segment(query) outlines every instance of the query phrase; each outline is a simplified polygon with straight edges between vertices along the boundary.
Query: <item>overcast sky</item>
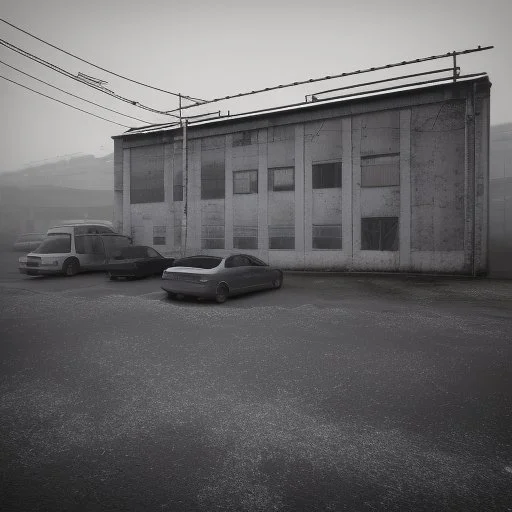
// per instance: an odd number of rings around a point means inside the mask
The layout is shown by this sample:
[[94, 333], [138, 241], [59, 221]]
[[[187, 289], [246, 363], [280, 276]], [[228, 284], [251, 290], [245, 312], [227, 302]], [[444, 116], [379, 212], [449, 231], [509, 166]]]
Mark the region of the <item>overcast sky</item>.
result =
[[[202, 98], [211, 98], [291, 82], [485, 45], [494, 45], [495, 49], [458, 58], [462, 73], [488, 72], [491, 80], [491, 124], [512, 122], [512, 103], [510, 99], [512, 39], [511, 32], [512, 0], [337, 0], [291, 1], [269, 0], [246, 1], [170, 0], [2, 0], [1, 17], [36, 36], [109, 70], [164, 89]], [[113, 151], [112, 135], [122, 133], [126, 128], [92, 117], [0, 79], [0, 107], [2, 117], [0, 143], [0, 171], [12, 170], [59, 156], [81, 153], [101, 156]], [[168, 110], [178, 105], [175, 97], [136, 85], [94, 68], [45, 45], [5, 24], [0, 22], [0, 38], [75, 74], [80, 72], [107, 81], [106, 87], [123, 96], [160, 110]], [[115, 99], [66, 77], [0, 45], [0, 60], [69, 92], [110, 108], [152, 123], [167, 122], [170, 118], [142, 110]], [[302, 101], [305, 94], [353, 83], [347, 79], [319, 83], [212, 105], [190, 113], [220, 110], [232, 113]], [[127, 126], [143, 126], [141, 122], [107, 111], [51, 88], [0, 63], [0, 75], [70, 104]], [[397, 69], [396, 73], [410, 73], [452, 65], [447, 58], [427, 67], [416, 65]], [[369, 80], [392, 76], [381, 72], [362, 76]]]

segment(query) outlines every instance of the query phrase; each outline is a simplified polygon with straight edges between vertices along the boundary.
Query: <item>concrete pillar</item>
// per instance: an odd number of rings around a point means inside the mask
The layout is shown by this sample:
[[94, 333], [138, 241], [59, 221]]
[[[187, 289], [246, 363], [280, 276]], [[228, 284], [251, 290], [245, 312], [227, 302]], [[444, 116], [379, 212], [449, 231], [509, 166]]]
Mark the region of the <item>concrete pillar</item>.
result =
[[352, 222], [352, 267], [359, 258], [359, 253], [361, 250], [361, 160], [360, 156], [361, 146], [361, 125], [362, 119], [360, 116], [352, 118], [352, 125], [351, 129], [352, 139]]
[[122, 213], [123, 224], [122, 229], [123, 229], [122, 233], [127, 236], [131, 236], [131, 218], [130, 195], [130, 148], [123, 150], [123, 163], [122, 167], [123, 177], [123, 198]]
[[268, 253], [268, 165], [267, 128], [258, 131], [258, 250]]
[[232, 134], [227, 134], [225, 142], [225, 198], [224, 202], [225, 244], [225, 250], [233, 250], [233, 221], [234, 223], [233, 214], [233, 172], [232, 141]]
[[353, 211], [353, 181], [352, 152], [352, 118], [347, 117], [342, 119], [342, 203], [341, 207], [342, 211], [341, 219], [342, 229], [342, 251], [347, 255], [348, 269], [351, 270], [353, 263], [353, 223], [352, 219]]
[[296, 266], [299, 262], [303, 268], [305, 264], [305, 226], [304, 222], [305, 200], [305, 191], [307, 187], [305, 185], [305, 163], [304, 158], [305, 128], [304, 124], [295, 125], [295, 252], [297, 257]]
[[411, 109], [400, 110], [400, 208], [399, 231], [399, 263], [401, 272], [409, 269], [411, 264]]

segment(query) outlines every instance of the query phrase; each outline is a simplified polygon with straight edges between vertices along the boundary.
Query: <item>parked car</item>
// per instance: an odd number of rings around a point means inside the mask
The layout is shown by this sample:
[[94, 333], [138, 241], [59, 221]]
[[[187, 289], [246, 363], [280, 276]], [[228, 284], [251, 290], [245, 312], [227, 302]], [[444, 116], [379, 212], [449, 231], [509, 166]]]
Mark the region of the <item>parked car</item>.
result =
[[230, 296], [241, 294], [263, 289], [280, 288], [283, 282], [283, 271], [270, 266], [256, 257], [243, 254], [235, 254], [227, 257], [205, 256], [193, 256], [176, 260], [171, 268], [166, 269], [162, 275], [162, 283], [161, 288], [167, 292], [169, 298], [178, 298], [182, 296], [193, 296], [203, 298], [215, 299], [219, 303], [223, 303]]
[[146, 277], [152, 275], [162, 275], [164, 270], [173, 264], [175, 258], [167, 258], [163, 256], [151, 247], [145, 246], [129, 246], [121, 249], [112, 255], [113, 256], [108, 262], [106, 269], [111, 280], [115, 280], [119, 277], [132, 278], [137, 278]]
[[37, 248], [45, 238], [45, 234], [39, 233], [28, 233], [26, 234], [22, 234], [17, 237], [13, 246], [13, 251], [23, 251], [27, 253]]
[[63, 226], [50, 229], [47, 236], [37, 248], [26, 256], [19, 258], [19, 273], [35, 276], [40, 275], [63, 274], [67, 276], [72, 276], [80, 272], [104, 270], [108, 259], [113, 252], [131, 244], [131, 240], [125, 236], [116, 234], [109, 231], [99, 234], [87, 234], [75, 226]]

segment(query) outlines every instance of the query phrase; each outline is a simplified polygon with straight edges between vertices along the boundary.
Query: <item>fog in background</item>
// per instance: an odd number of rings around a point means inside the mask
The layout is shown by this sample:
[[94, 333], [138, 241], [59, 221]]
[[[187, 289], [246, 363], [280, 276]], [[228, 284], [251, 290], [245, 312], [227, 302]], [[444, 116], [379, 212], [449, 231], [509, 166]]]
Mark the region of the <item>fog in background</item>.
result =
[[[510, 58], [512, 37], [510, 33], [511, 3], [507, 0], [475, 1], [471, 0], [429, 1], [402, 0], [332, 1], [222, 1], [211, 3], [205, 0], [169, 1], [91, 0], [87, 2], [72, 0], [3, 0], [1, 17], [36, 36], [109, 70], [164, 89], [207, 99], [300, 80], [318, 77], [479, 46], [494, 45], [495, 49], [458, 58], [462, 74], [487, 71], [493, 84], [491, 123], [495, 125], [512, 121], [512, 103], [508, 97], [511, 78]], [[126, 128], [92, 117], [0, 79], [0, 106], [3, 122], [0, 129], [0, 172], [50, 163], [64, 156], [68, 158], [88, 154], [103, 158], [114, 150], [111, 136], [122, 133]], [[167, 110], [177, 107], [176, 97], [136, 85], [94, 68], [45, 45], [5, 24], [0, 22], [0, 38], [75, 74], [81, 72], [108, 82], [105, 86], [116, 93], [160, 110]], [[428, 65], [398, 68], [392, 72], [379, 72], [353, 79], [335, 80], [263, 94], [189, 110], [189, 114], [220, 110], [233, 113], [303, 101], [305, 94], [361, 81], [451, 66], [451, 59]], [[167, 123], [171, 118], [142, 110], [101, 93], [0, 46], [0, 60], [76, 95], [151, 123]], [[0, 63], [1, 75], [53, 97], [126, 126], [141, 126], [145, 123], [107, 111], [51, 88]]]

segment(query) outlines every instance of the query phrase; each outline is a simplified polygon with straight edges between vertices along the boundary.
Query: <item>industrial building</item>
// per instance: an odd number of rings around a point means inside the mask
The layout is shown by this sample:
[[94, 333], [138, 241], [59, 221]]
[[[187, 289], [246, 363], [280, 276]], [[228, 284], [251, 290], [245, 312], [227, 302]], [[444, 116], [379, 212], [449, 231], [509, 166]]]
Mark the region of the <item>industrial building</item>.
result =
[[286, 269], [486, 274], [488, 262], [490, 83], [487, 76], [327, 102], [313, 102], [296, 107], [194, 122], [184, 127], [157, 125], [132, 130], [114, 137], [114, 226], [122, 233], [133, 236], [136, 243], [152, 245], [166, 254], [226, 254], [240, 250]]

